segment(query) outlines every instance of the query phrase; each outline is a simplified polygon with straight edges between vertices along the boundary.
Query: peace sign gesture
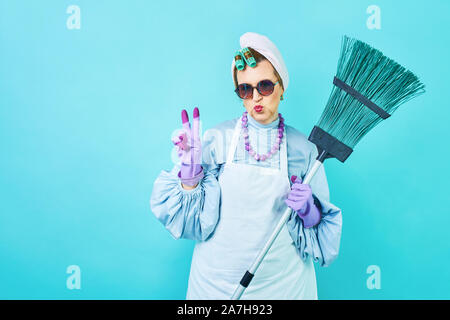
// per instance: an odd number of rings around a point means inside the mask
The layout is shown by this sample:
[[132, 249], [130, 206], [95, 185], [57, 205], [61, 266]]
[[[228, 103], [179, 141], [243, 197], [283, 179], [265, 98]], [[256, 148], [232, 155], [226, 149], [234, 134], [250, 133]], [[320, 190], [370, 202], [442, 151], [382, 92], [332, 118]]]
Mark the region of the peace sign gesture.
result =
[[201, 141], [199, 131], [199, 127], [200, 121], [198, 108], [196, 107], [193, 112], [193, 118], [192, 129], [190, 124], [188, 115], [185, 109], [182, 110], [181, 115], [183, 128], [181, 134], [176, 138], [171, 141], [177, 146], [177, 154], [181, 161], [181, 169], [178, 175], [183, 184], [190, 186], [194, 186], [203, 178], [202, 157]]

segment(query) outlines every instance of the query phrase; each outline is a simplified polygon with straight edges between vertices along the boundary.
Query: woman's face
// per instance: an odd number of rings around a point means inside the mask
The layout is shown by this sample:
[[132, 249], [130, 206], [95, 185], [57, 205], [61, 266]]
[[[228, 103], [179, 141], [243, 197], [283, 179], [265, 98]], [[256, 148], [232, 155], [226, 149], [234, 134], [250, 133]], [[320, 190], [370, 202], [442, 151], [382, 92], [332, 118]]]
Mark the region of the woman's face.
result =
[[[268, 96], [262, 96], [256, 89], [253, 89], [253, 97], [250, 99], [243, 99], [244, 106], [249, 114], [257, 121], [262, 124], [269, 124], [278, 118], [278, 107], [283, 90], [279, 82], [275, 85], [273, 93]], [[271, 64], [268, 60], [262, 60], [253, 68], [248, 66], [243, 70], [237, 70], [237, 80], [238, 84], [246, 83], [254, 87], [256, 87], [259, 81], [267, 79], [271, 80], [275, 84], [278, 80], [274, 73], [274, 70]], [[263, 109], [253, 108], [258, 105], [262, 106]]]

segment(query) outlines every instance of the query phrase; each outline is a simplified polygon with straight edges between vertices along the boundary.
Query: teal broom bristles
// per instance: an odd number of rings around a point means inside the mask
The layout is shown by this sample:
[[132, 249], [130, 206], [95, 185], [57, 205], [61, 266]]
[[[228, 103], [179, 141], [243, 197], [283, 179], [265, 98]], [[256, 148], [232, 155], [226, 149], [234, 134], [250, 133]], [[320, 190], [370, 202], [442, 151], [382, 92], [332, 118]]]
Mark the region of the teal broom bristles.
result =
[[[336, 77], [341, 80], [377, 105], [389, 114], [393, 113], [401, 104], [425, 92], [424, 86], [414, 74], [393, 60], [385, 56], [380, 51], [361, 41], [344, 36], [342, 42]], [[380, 116], [365, 105], [337, 86], [333, 86], [329, 99], [317, 125], [319, 127], [352, 149], [366, 133], [383, 120]]]

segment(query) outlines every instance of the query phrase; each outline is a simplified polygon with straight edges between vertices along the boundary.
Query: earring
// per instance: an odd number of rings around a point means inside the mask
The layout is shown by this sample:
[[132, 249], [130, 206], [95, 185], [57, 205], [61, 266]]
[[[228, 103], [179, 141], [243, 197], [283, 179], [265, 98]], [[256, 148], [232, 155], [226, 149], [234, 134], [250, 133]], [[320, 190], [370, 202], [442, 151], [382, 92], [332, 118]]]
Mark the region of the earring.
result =
[[283, 95], [281, 95], [280, 100], [283, 100]]

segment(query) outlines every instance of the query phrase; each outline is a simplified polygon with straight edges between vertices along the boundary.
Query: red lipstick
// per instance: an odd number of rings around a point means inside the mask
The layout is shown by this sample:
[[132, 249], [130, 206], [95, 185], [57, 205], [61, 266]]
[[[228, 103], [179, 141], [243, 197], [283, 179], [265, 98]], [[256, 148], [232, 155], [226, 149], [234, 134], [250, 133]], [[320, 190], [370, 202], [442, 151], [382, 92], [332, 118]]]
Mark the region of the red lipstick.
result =
[[259, 105], [255, 105], [254, 108], [254, 109], [257, 113], [261, 113], [263, 109], [263, 106]]

